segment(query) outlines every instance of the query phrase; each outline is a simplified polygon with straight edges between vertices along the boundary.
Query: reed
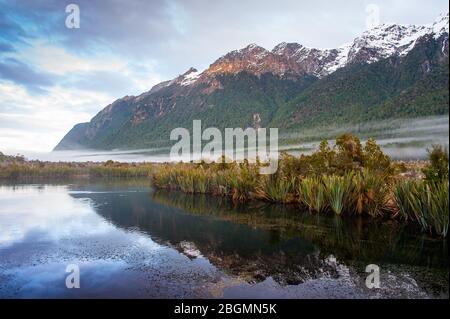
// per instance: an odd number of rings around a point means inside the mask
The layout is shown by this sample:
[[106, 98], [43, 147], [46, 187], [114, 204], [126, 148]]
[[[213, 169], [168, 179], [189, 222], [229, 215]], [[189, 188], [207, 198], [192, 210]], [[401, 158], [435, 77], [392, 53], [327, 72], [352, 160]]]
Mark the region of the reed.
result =
[[436, 234], [443, 237], [446, 237], [448, 233], [449, 223], [449, 184], [448, 180], [444, 180], [434, 184], [430, 187], [431, 199], [428, 210], [431, 224]]
[[415, 181], [404, 181], [397, 184], [394, 191], [396, 204], [399, 212], [403, 218], [418, 223], [424, 231], [428, 231], [435, 234], [443, 237], [447, 237], [449, 222], [449, 200], [448, 193], [449, 187], [448, 180], [438, 181], [439, 182]]
[[195, 193], [195, 174], [193, 171], [183, 170], [184, 171], [179, 171], [175, 177], [176, 184], [175, 184], [177, 188], [178, 188], [182, 191], [188, 193]]
[[196, 173], [198, 174], [194, 176], [194, 188], [196, 193], [206, 194], [210, 192], [211, 186], [211, 181], [208, 175], [203, 171], [199, 171]]
[[354, 202], [353, 200], [354, 186], [353, 180], [354, 176], [351, 172], [343, 176], [323, 176], [323, 182], [325, 186], [326, 199], [330, 208], [335, 214], [340, 215], [345, 211], [350, 211]]
[[268, 201], [272, 202], [281, 203], [290, 203], [294, 201], [295, 183], [295, 178], [281, 177], [274, 175], [270, 175], [262, 179], [256, 191], [258, 198]]
[[211, 190], [214, 195], [223, 196], [227, 196], [231, 193], [230, 172], [231, 171], [219, 171], [214, 174], [213, 175], [211, 179]]
[[325, 186], [323, 183], [321, 178], [315, 177], [305, 178], [300, 181], [298, 189], [299, 199], [300, 203], [304, 204], [309, 210], [315, 212], [320, 213], [324, 211], [327, 206]]
[[369, 170], [365, 169], [359, 174], [356, 174], [353, 179], [353, 190], [352, 195], [354, 203], [353, 208], [353, 212], [360, 215], [365, 213], [372, 217], [381, 217], [385, 211], [390, 189], [387, 179], [382, 175], [377, 174]]
[[94, 177], [121, 178], [129, 178], [148, 177], [150, 176], [153, 168], [150, 164], [142, 165], [125, 165], [120, 165], [114, 166], [104, 165], [91, 167], [89, 170], [89, 175]]
[[400, 218], [406, 221], [410, 220], [414, 220], [417, 218], [413, 214], [413, 206], [412, 202], [413, 198], [417, 195], [417, 187], [418, 181], [414, 180], [399, 180], [395, 185], [393, 191], [393, 195], [394, 199], [397, 209], [396, 215], [400, 216]]
[[[244, 202], [254, 198], [277, 203], [291, 203], [296, 200], [312, 212], [322, 213], [329, 212], [339, 215], [354, 213], [360, 215], [364, 214], [374, 218], [384, 216], [388, 213], [393, 217], [419, 224], [423, 230], [429, 231], [445, 237], [448, 231], [448, 181], [433, 183], [415, 180], [400, 180], [394, 183], [387, 177], [366, 169], [357, 174], [350, 172], [342, 176], [336, 175], [324, 175], [320, 177], [291, 178], [277, 174], [269, 176], [259, 176], [255, 168], [248, 165], [219, 169], [205, 165], [177, 164], [163, 166], [152, 170], [153, 185], [157, 188], [176, 189], [186, 193], [212, 194], [222, 196], [229, 196], [236, 202]], [[394, 207], [387, 205], [389, 197], [393, 199]]]
[[234, 173], [228, 175], [231, 188], [232, 199], [235, 201], [244, 202], [250, 199], [255, 196], [259, 177], [255, 170], [252, 170], [246, 167], [237, 169]]
[[44, 164], [40, 163], [14, 163], [5, 167], [0, 167], [0, 179], [14, 180], [28, 178], [36, 178], [40, 177], [45, 178], [68, 178], [76, 176], [88, 174], [88, 172], [85, 168], [73, 165], [61, 163]]

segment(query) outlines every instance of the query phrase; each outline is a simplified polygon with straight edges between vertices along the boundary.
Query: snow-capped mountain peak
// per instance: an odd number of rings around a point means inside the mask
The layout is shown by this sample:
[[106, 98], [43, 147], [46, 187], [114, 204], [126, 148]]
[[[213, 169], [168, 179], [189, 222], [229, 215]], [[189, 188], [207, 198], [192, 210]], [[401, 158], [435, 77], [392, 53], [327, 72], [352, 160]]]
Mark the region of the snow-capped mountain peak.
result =
[[299, 63], [304, 63], [309, 64], [302, 68], [313, 72], [308, 73], [321, 77], [332, 73], [338, 69], [352, 63], [372, 63], [394, 55], [404, 56], [414, 48], [418, 40], [427, 35], [433, 35], [435, 39], [446, 36], [448, 43], [449, 25], [449, 13], [440, 15], [436, 21], [432, 24], [423, 26], [390, 24], [382, 24], [364, 32], [362, 35], [336, 49], [325, 50], [323, 49], [310, 49], [298, 44], [290, 43], [282, 43], [276, 46], [272, 52], [281, 55], [287, 55], [289, 59], [294, 59]]
[[433, 24], [423, 26], [411, 25], [383, 24], [375, 27], [363, 33], [362, 36], [355, 39], [349, 53], [348, 62], [364, 62], [371, 63], [396, 54], [403, 56], [410, 52], [414, 47], [417, 41], [426, 35], [433, 35], [436, 39], [446, 34], [448, 38], [448, 13], [440, 16]]
[[439, 38], [441, 36], [445, 34], [449, 35], [449, 13], [445, 13], [447, 14], [441, 14], [436, 21], [432, 24], [431, 29], [435, 36], [435, 38]]
[[369, 64], [396, 55], [405, 57], [416, 45], [418, 40], [426, 36], [433, 36], [436, 40], [444, 36], [442, 50], [444, 55], [448, 46], [449, 22], [449, 16], [448, 13], [439, 16], [434, 23], [426, 25], [414, 25], [382, 24], [364, 32], [352, 41], [334, 49], [322, 49], [310, 48], [298, 43], [289, 43], [283, 42], [277, 45], [270, 51], [258, 45], [253, 43], [241, 49], [232, 51], [219, 58], [205, 72], [201, 73], [192, 68], [174, 80], [170, 81], [167, 85], [175, 83], [182, 86], [189, 86], [196, 83], [205, 82], [216, 74], [234, 74], [245, 71], [258, 76], [264, 73], [271, 73], [275, 75], [282, 76], [289, 74], [298, 75], [312, 75], [320, 78], [328, 75], [347, 65], [365, 63]]
[[182, 75], [181, 75], [180, 79], [179, 84], [183, 86], [188, 86], [194, 83], [198, 80], [200, 76], [200, 72], [196, 69], [192, 67], [189, 70]]

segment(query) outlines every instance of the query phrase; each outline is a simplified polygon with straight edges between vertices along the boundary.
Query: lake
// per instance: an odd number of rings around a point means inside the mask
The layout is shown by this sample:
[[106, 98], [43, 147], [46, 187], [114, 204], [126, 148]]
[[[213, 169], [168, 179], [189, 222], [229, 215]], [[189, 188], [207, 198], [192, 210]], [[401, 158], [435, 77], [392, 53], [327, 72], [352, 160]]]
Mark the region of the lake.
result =
[[[147, 181], [92, 181], [69, 184], [51, 183], [8, 185], [0, 186], [0, 298], [448, 298], [448, 249], [446, 241], [418, 234], [415, 229], [389, 221], [379, 221], [311, 214], [292, 206], [270, 205], [264, 203], [234, 204], [229, 199], [152, 190]], [[380, 270], [380, 289], [366, 288], [366, 265], [376, 264]], [[67, 265], [76, 265], [80, 271], [80, 288], [68, 289], [66, 283]]]

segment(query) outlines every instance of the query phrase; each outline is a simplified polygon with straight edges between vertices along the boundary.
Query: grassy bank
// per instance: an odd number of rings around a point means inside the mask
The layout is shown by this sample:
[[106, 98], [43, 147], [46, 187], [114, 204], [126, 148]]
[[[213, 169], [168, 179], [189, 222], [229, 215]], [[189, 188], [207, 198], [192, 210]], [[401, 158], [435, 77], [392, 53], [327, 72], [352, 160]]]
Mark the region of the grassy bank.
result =
[[312, 154], [298, 157], [282, 154], [277, 173], [269, 176], [259, 174], [259, 164], [231, 163], [169, 164], [158, 167], [152, 174], [153, 185], [158, 188], [174, 189], [189, 193], [197, 193], [231, 197], [234, 201], [243, 202], [250, 200], [262, 200], [276, 203], [297, 205], [300, 210], [308, 210], [315, 213], [343, 215], [347, 216], [358, 215], [376, 218], [392, 218], [417, 224], [425, 231], [445, 238], [448, 231], [449, 208], [448, 195], [448, 156], [446, 151], [436, 146], [430, 152], [430, 163], [422, 168], [416, 169], [416, 174], [411, 174], [411, 168], [403, 163], [394, 162], [382, 152], [374, 140], [370, 140], [363, 146], [358, 139], [347, 134], [337, 138], [335, 147], [330, 147], [326, 141], [322, 142], [319, 149]]
[[12, 181], [23, 180], [38, 178], [67, 179], [90, 178], [133, 178], [150, 177], [154, 165], [147, 163], [121, 163], [110, 161], [104, 163], [86, 162], [82, 163], [74, 162], [54, 162], [28, 161], [21, 156], [7, 156], [0, 153], [0, 179]]

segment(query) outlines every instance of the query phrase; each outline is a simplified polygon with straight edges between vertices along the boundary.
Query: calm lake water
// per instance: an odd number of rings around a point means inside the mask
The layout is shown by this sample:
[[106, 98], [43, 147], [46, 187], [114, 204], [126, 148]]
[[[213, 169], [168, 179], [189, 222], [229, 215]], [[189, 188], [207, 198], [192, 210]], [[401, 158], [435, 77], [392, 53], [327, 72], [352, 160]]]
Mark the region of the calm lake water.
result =
[[[447, 241], [431, 239], [426, 236], [414, 236], [410, 228], [391, 222], [385, 223], [310, 214], [295, 207], [276, 206], [259, 203], [236, 205], [226, 199], [153, 190], [144, 182], [85, 182], [76, 184], [29, 184], [0, 186], [0, 298], [198, 298], [448, 298], [448, 252]], [[380, 289], [369, 290], [365, 285], [366, 276], [365, 269], [370, 263], [380, 266]], [[80, 289], [66, 289], [66, 267], [71, 264], [78, 265], [80, 270]]]

